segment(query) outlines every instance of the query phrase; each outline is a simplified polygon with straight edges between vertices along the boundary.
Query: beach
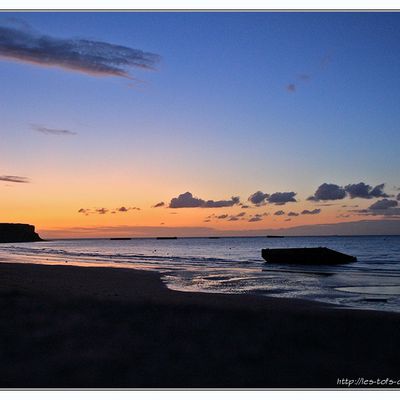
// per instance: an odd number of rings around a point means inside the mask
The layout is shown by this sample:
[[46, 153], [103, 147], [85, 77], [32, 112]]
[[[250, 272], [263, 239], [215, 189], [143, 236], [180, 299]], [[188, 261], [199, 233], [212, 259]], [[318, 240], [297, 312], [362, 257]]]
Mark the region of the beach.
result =
[[[158, 273], [118, 268], [104, 268], [0, 263], [1, 341], [0, 386], [4, 388], [337, 388], [347, 388], [337, 380], [362, 378], [366, 380], [389, 379], [398, 380], [400, 314], [396, 313], [335, 308], [315, 302], [250, 295], [232, 295], [171, 291], [163, 284]], [[382, 387], [376, 383], [361, 381], [365, 384], [357, 387]]]

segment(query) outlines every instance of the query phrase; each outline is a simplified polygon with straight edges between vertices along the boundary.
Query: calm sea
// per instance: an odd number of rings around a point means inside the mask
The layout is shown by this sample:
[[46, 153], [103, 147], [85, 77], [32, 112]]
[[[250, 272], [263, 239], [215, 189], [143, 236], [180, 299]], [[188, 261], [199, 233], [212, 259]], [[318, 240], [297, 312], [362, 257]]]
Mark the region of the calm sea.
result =
[[[0, 244], [0, 261], [13, 261], [52, 264], [67, 263], [71, 265], [115, 267], [131, 268], [158, 271], [169, 288], [174, 290], [228, 293], [247, 293], [280, 297], [315, 300], [355, 308], [400, 311], [400, 236], [353, 236], [347, 237], [223, 238], [216, 239], [200, 238], [179, 238], [175, 240], [133, 239], [128, 241], [94, 240], [60, 240], [32, 243], [10, 244]], [[315, 247], [324, 246], [358, 257], [358, 263], [334, 266], [311, 266], [266, 264], [261, 257], [261, 248], [294, 247]]]

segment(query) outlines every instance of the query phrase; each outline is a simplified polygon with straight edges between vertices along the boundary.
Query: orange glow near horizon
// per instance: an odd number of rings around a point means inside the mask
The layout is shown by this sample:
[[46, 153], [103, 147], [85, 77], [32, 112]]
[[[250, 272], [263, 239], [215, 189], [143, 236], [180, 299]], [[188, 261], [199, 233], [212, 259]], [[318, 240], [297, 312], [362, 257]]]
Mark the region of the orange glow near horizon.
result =
[[[75, 183], [73, 188], [67, 184], [46, 186], [52, 189], [46, 191], [42, 185], [7, 184], [1, 200], [1, 222], [20, 222], [35, 225], [38, 232], [45, 238], [101, 237], [118, 236], [155, 236], [170, 232], [181, 232], [178, 236], [202, 236], [231, 234], [233, 230], [239, 234], [241, 230], [247, 234], [251, 231], [288, 228], [296, 226], [356, 221], [363, 219], [362, 215], [353, 214], [348, 217], [339, 217], [346, 213], [347, 208], [341, 208], [344, 204], [351, 209], [352, 200], [340, 201], [338, 205], [327, 206], [323, 204], [301, 201], [280, 206], [270, 205], [243, 209], [240, 205], [217, 208], [172, 208], [164, 207], [154, 208], [153, 205], [163, 200], [168, 206], [169, 200], [151, 192], [152, 201], [146, 199], [144, 192], [138, 193], [128, 193], [125, 187], [116, 184], [113, 191], [103, 187]], [[321, 208], [320, 215], [301, 215], [302, 210]], [[265, 214], [259, 222], [249, 222], [250, 217]], [[236, 216], [243, 212], [247, 213], [234, 221], [229, 221], [230, 216]], [[82, 208], [91, 210], [87, 216], [77, 211]], [[104, 214], [99, 214], [93, 210], [103, 208], [109, 210]], [[115, 197], [129, 199], [136, 198], [136, 201], [116, 201]], [[277, 210], [282, 210], [286, 213], [280, 216], [274, 215]], [[121, 207], [132, 208], [125, 212], [116, 211]], [[287, 215], [291, 211], [300, 214], [291, 218]], [[225, 218], [217, 218], [225, 214], [229, 216]], [[94, 201], [99, 197], [103, 201]], [[122, 196], [119, 192], [126, 192]], [[198, 227], [198, 234], [194, 229]], [[27, 203], [26, 198], [31, 199]], [[170, 198], [175, 196], [170, 194]]]

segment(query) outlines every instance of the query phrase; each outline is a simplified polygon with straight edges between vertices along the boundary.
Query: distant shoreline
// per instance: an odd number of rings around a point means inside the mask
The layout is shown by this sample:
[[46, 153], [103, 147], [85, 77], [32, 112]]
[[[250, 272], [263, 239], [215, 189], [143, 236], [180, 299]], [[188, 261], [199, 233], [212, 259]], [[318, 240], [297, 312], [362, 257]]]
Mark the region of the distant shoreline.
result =
[[[395, 237], [400, 236], [400, 234], [364, 234], [362, 235], [283, 235], [283, 237], [276, 237], [273, 239], [280, 238], [311, 238], [350, 237]], [[109, 236], [103, 237], [79, 238], [46, 238], [42, 241], [50, 241], [73, 240], [109, 240], [113, 238]], [[233, 239], [240, 238], [244, 239], [249, 238], [261, 238], [270, 239], [265, 235], [243, 236], [227, 236], [219, 235], [215, 237], [222, 239], [226, 239], [230, 238]], [[177, 236], [176, 239], [214, 239], [213, 237], [207, 236]], [[158, 238], [155, 236], [128, 237], [130, 236], [126, 237], [130, 240], [139, 240], [152, 239], [156, 240]], [[126, 238], [123, 239], [126, 240]]]
[[0, 340], [8, 345], [0, 349], [0, 387], [111, 387], [153, 388], [166, 387], [188, 388], [339, 387], [336, 379], [351, 376], [378, 377], [397, 376], [400, 353], [397, 334], [400, 321], [400, 314], [388, 312], [364, 311], [332, 307], [316, 302], [248, 295], [216, 294], [171, 291], [163, 284], [158, 273], [118, 268], [81, 267], [7, 263], [0, 263]]

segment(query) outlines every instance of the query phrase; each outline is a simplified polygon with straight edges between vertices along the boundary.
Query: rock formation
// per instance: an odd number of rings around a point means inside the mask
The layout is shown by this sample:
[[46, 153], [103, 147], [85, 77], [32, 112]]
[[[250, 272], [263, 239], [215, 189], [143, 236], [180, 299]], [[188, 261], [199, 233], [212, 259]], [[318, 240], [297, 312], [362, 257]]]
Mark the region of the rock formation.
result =
[[14, 223], [0, 223], [0, 243], [26, 242], [33, 242], [43, 240], [39, 236], [35, 231], [35, 227], [33, 225]]

